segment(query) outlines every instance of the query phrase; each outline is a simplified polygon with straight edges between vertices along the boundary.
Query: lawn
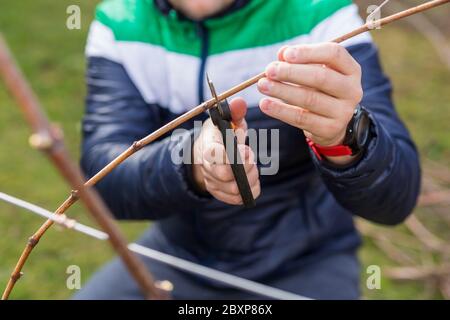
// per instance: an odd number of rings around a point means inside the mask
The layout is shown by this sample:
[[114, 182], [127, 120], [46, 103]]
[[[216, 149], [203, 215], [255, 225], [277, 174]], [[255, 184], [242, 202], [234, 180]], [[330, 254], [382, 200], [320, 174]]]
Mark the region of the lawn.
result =
[[[83, 114], [85, 90], [84, 83], [84, 43], [96, 1], [54, 0], [2, 0], [0, 7], [0, 29], [10, 44], [16, 57], [40, 98], [50, 118], [63, 128], [67, 144], [74, 159], [78, 159], [80, 142], [80, 120]], [[386, 72], [391, 76], [395, 87], [395, 98], [400, 114], [410, 129], [420, 149], [422, 155], [450, 166], [450, 136], [447, 131], [450, 120], [450, 72], [442, 66], [433, 49], [423, 37], [402, 25], [384, 27], [374, 35], [381, 51]], [[0, 84], [0, 190], [33, 202], [49, 209], [55, 209], [66, 197], [70, 190], [45, 158], [29, 147], [28, 142], [29, 131], [16, 107]], [[73, 263], [81, 267], [83, 282], [100, 265], [112, 257], [112, 253], [107, 244], [93, 241], [85, 236], [53, 227], [47, 234], [31, 257], [25, 269], [25, 273], [11, 296], [15, 299], [65, 299], [74, 293], [66, 288], [66, 268]], [[27, 239], [43, 221], [16, 208], [0, 202], [0, 289], [4, 287], [11, 271]], [[419, 298], [423, 288], [420, 284], [394, 282], [384, 279], [381, 290], [365, 291], [365, 298]], [[370, 242], [366, 241], [361, 251], [361, 258], [364, 266], [373, 264], [388, 265], [392, 262]], [[78, 4], [82, 11], [82, 30], [69, 30], [65, 27], [67, 5]], [[129, 240], [134, 239], [148, 224], [120, 223]], [[84, 222], [88, 221], [82, 207], [76, 204], [70, 211], [70, 215]], [[362, 284], [366, 276], [364, 271]]]

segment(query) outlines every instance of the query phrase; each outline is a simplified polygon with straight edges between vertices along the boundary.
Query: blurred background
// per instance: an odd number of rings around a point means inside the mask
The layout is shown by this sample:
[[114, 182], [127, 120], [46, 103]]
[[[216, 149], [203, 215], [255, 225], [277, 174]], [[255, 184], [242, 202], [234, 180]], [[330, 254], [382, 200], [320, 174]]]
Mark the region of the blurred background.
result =
[[[420, 150], [424, 174], [422, 195], [414, 214], [404, 225], [393, 228], [381, 227], [358, 220], [358, 225], [364, 237], [364, 244], [360, 251], [362, 266], [361, 285], [365, 299], [450, 299], [450, 137], [450, 18], [450, 4], [427, 13], [385, 27], [372, 33], [380, 49], [385, 72], [391, 77], [395, 88], [394, 97], [399, 113], [409, 128]], [[74, 159], [79, 159], [80, 133], [80, 120], [83, 115], [85, 90], [84, 77], [84, 46], [88, 29], [97, 0], [0, 0], [0, 28], [51, 119], [63, 128], [67, 144]], [[0, 83], [0, 190], [53, 210], [66, 198], [70, 190], [47, 160], [28, 145], [29, 130], [16, 107]], [[108, 245], [54, 226], [43, 238], [24, 269], [24, 277], [18, 282], [11, 299], [66, 299], [74, 293], [66, 288], [66, 268], [70, 265], [81, 266], [83, 282], [87, 281], [91, 273], [113, 255]], [[0, 290], [2, 291], [27, 240], [44, 220], [0, 202]], [[66, 7], [74, 4], [81, 7], [82, 30], [67, 30], [66, 25]], [[379, 265], [382, 273], [381, 289], [370, 290], [366, 288], [366, 268], [370, 265]], [[147, 227], [149, 223], [120, 223], [130, 242]], [[422, 2], [423, 1], [391, 1], [382, 12], [384, 16]], [[92, 225], [79, 205], [75, 205], [69, 212], [70, 216]], [[357, 1], [365, 18], [367, 7], [382, 1]], [[400, 180], [397, 187], [403, 188]]]

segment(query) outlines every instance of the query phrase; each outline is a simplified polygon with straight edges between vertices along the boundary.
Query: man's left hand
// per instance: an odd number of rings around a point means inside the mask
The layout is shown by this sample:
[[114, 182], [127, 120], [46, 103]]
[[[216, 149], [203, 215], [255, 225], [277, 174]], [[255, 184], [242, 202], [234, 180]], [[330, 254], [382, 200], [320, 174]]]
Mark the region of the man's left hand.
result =
[[[257, 82], [260, 92], [273, 98], [265, 98], [260, 101], [260, 109], [266, 114], [303, 130], [304, 134], [315, 143], [324, 146], [335, 146], [343, 143], [347, 126], [352, 117], [354, 110], [362, 98], [363, 92], [361, 84], [361, 67], [345, 48], [335, 43], [323, 43], [311, 45], [287, 46], [279, 50], [278, 57], [279, 61], [273, 62], [266, 67], [266, 77]], [[327, 157], [328, 160], [338, 164], [345, 164], [352, 161], [352, 156], [343, 156], [341, 157]]]

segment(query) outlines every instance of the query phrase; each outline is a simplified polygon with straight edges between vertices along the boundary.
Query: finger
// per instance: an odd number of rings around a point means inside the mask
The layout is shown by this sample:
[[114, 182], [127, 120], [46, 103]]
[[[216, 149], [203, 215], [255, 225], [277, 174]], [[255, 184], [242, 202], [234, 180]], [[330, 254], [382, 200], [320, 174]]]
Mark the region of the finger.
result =
[[[210, 179], [214, 179], [221, 183], [226, 183], [231, 181], [235, 181], [234, 175], [230, 165], [228, 164], [212, 164], [208, 162], [203, 163], [204, 171], [204, 176]], [[258, 175], [258, 173], [256, 165], [247, 163], [248, 164], [244, 164], [245, 173], [248, 175], [251, 173], [253, 177]]]
[[[217, 176], [212, 174], [212, 172], [204, 169], [202, 173], [205, 181], [207, 181], [209, 186], [213, 190], [220, 190], [226, 193], [231, 194], [240, 194], [234, 175], [231, 180], [224, 181], [221, 179], [217, 178]], [[246, 173], [249, 184], [249, 186], [255, 186], [259, 181], [259, 173], [255, 164], [250, 170]]]
[[306, 130], [319, 137], [327, 137], [329, 132], [335, 132], [336, 121], [311, 112], [305, 109], [287, 104], [281, 101], [268, 98], [265, 98], [260, 101], [260, 108], [265, 114], [301, 129]]
[[207, 119], [203, 124], [202, 133], [199, 137], [201, 140], [202, 150], [205, 150], [210, 144], [215, 143], [223, 144], [223, 140], [220, 132], [216, 126], [213, 123], [211, 119]]
[[[247, 124], [245, 120], [245, 116], [247, 111], [247, 105], [245, 101], [241, 98], [236, 98], [232, 100], [230, 105], [233, 122], [236, 127], [235, 134], [239, 143], [244, 145], [247, 133]], [[223, 138], [220, 132], [216, 126], [212, 122], [210, 118], [204, 124], [203, 128], [203, 132], [200, 138], [202, 139], [201, 144], [202, 150], [208, 149], [209, 145], [213, 143], [218, 143], [223, 145]]]
[[[226, 164], [230, 164], [228, 157], [228, 155], [222, 142], [219, 143], [215, 142], [211, 142], [208, 146], [202, 149], [203, 151], [202, 157], [205, 162], [209, 162], [212, 165], [219, 164], [217, 165]], [[238, 144], [237, 146], [239, 154], [241, 159], [241, 163], [246, 164], [255, 164], [255, 157], [253, 152], [251, 148], [244, 144]], [[229, 156], [233, 156], [232, 154]]]
[[229, 164], [213, 164], [207, 161], [205, 161], [203, 165], [205, 172], [204, 174], [206, 178], [207, 177], [211, 179], [215, 179], [220, 182], [223, 183], [227, 182], [234, 181], [234, 177], [233, 173]]
[[278, 56], [282, 56], [284, 61], [297, 64], [324, 64], [333, 69], [345, 75], [350, 75], [361, 72], [361, 67], [345, 48], [338, 44], [331, 42], [324, 43], [307, 45], [299, 45], [281, 48]]
[[[226, 182], [221, 181], [212, 176], [208, 173], [204, 171], [204, 176], [205, 186], [209, 192], [221, 191], [223, 193], [231, 195], [240, 195], [240, 191], [236, 182], [234, 179], [232, 181]], [[259, 173], [255, 165], [247, 175], [248, 182], [253, 194], [255, 194], [255, 190], [259, 189]]]
[[238, 145], [238, 151], [239, 151], [242, 162], [246, 171], [250, 170], [251, 166], [255, 165], [256, 163], [255, 155], [253, 151], [250, 147], [246, 145], [242, 144]]
[[303, 130], [305, 137], [311, 139], [313, 138], [313, 134], [310, 132], [306, 130]]
[[245, 166], [255, 164], [255, 156], [253, 150], [248, 146], [244, 144], [237, 144], [237, 148], [240, 158], [240, 162], [235, 155], [231, 146], [227, 153], [225, 149], [224, 145], [215, 143], [215, 144], [210, 145], [205, 154], [204, 159], [212, 165], [231, 164], [244, 164]]
[[225, 193], [220, 190], [216, 190], [210, 192], [215, 198], [221, 201], [231, 205], [240, 205], [243, 203], [242, 199], [240, 195], [232, 195]]
[[285, 61], [284, 58], [284, 51], [291, 46], [287, 45], [285, 45], [283, 46], [278, 50], [277, 57], [279, 61]]
[[329, 68], [324, 67], [320, 65], [302, 64], [293, 64], [285, 62], [272, 62], [266, 69], [267, 78], [282, 82], [287, 82], [298, 85], [310, 87], [329, 94], [336, 97], [346, 97], [349, 91], [349, 83], [353, 85], [353, 83], [350, 78], [335, 71]]
[[263, 94], [280, 99], [289, 104], [296, 106], [300, 106], [307, 109], [312, 112], [331, 118], [338, 117], [341, 111], [339, 107], [340, 103], [339, 100], [316, 90], [306, 87], [301, 87], [270, 80], [266, 78], [261, 78], [258, 83], [258, 88]]
[[[231, 167], [229, 171], [226, 167], [229, 165], [216, 165], [212, 168], [213, 167], [208, 167], [207, 163], [203, 168], [202, 173], [204, 178], [212, 183], [215, 183], [220, 186], [232, 182], [236, 182], [235, 178], [231, 169]], [[253, 185], [259, 178], [259, 172], [257, 167], [255, 164], [246, 169], [246, 174], [249, 184], [249, 185]]]
[[239, 144], [244, 144], [246, 140], [247, 132], [247, 123], [245, 117], [247, 110], [247, 105], [244, 99], [240, 98], [235, 98], [230, 102], [230, 106], [232, 118], [233, 123], [235, 128], [234, 133], [236, 136]]
[[209, 189], [210, 187], [210, 191], [220, 191], [226, 194], [233, 195], [238, 195], [240, 194], [239, 189], [237, 183], [233, 180], [226, 183], [220, 181], [211, 176], [207, 176], [206, 178], [205, 176], [205, 185], [207, 182]]
[[220, 186], [224, 184], [230, 183], [234, 181], [234, 177], [232, 173], [226, 168], [230, 166], [228, 165], [214, 165], [206, 164], [203, 168], [203, 173], [204, 179], [209, 181], [212, 184], [218, 185], [217, 189], [220, 189]]
[[[217, 199], [226, 203], [234, 205], [240, 205], [244, 203], [240, 194], [231, 194], [224, 192], [221, 190], [214, 189], [212, 188], [209, 192]], [[259, 181], [251, 188], [251, 191], [254, 199], [255, 199], [260, 196], [261, 190], [261, 189]]]
[[247, 129], [247, 126], [245, 121], [245, 117], [247, 110], [247, 105], [246, 101], [242, 98], [238, 97], [231, 100], [230, 105], [232, 120], [235, 126], [241, 128], [245, 130]]
[[211, 147], [217, 144], [221, 145], [223, 142], [220, 132], [214, 125], [211, 119], [207, 119], [203, 124], [200, 135], [196, 139], [194, 145], [194, 163], [198, 164], [202, 164], [206, 158], [210, 159], [213, 158], [214, 153]]
[[257, 181], [259, 184], [259, 173], [258, 169], [256, 165], [254, 165], [247, 173], [247, 178], [250, 186], [252, 186], [256, 185]]
[[251, 188], [252, 194], [254, 199], [258, 198], [261, 192], [261, 188], [260, 184], [259, 179], [258, 180]]
[[244, 145], [246, 141], [247, 133], [247, 131], [240, 128], [238, 128], [234, 130], [235, 137], [236, 135], [238, 145]]
[[[202, 151], [202, 155], [203, 159], [212, 163], [216, 163], [220, 164], [229, 163], [226, 153], [225, 147], [223, 143], [223, 138], [219, 130], [215, 127], [208, 128], [204, 128], [204, 132], [199, 136], [200, 150]], [[244, 145], [246, 138], [246, 131], [240, 128], [236, 129], [238, 130], [233, 131], [237, 139], [238, 145]], [[227, 131], [227, 139], [229, 134]]]
[[228, 163], [228, 161], [224, 145], [223, 146], [222, 141], [218, 142], [211, 142], [201, 150], [203, 150], [202, 158], [203, 156], [204, 163], [208, 163], [212, 165], [214, 164], [218, 164], [220, 165]]
[[[208, 175], [223, 182], [234, 180], [234, 176], [232, 171], [228, 157], [225, 153], [225, 150], [222, 145], [217, 145], [209, 147], [219, 151], [208, 151], [204, 155], [204, 160], [203, 165]], [[243, 145], [238, 145], [238, 149], [242, 162], [245, 171], [249, 172], [255, 164], [255, 156], [253, 152], [249, 146]], [[221, 152], [220, 156], [217, 156], [217, 152]]]

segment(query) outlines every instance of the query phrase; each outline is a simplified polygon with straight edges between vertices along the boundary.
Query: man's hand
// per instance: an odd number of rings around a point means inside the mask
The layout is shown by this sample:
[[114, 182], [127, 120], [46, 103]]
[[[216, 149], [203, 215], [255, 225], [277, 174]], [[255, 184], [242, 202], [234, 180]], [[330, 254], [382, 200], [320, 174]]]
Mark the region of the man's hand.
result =
[[[286, 46], [281, 49], [278, 54], [279, 61], [269, 64], [266, 69], [266, 77], [257, 82], [260, 92], [274, 98], [263, 98], [260, 103], [260, 109], [266, 114], [303, 130], [306, 137], [310, 138], [314, 143], [324, 146], [332, 146], [342, 144], [345, 136], [347, 126], [352, 117], [355, 108], [361, 100], [363, 92], [361, 84], [361, 67], [343, 47], [334, 43], [324, 43], [312, 45]], [[353, 159], [350, 155], [341, 157], [328, 157], [327, 160], [340, 164], [347, 164]]]
[[[217, 199], [229, 204], [236, 205], [243, 203], [228, 160], [223, 143], [220, 131], [214, 125], [209, 118], [203, 125], [201, 132], [199, 136], [194, 143], [193, 152], [194, 165], [193, 166], [193, 172], [194, 178], [198, 186], [203, 190], [207, 191]], [[243, 99], [237, 98], [231, 101], [230, 105], [233, 123], [235, 126], [235, 133], [238, 139], [238, 149], [240, 153], [252, 192], [255, 199], [260, 195], [260, 186], [259, 175], [253, 151], [245, 143], [247, 125], [245, 118], [247, 107], [246, 103]]]

